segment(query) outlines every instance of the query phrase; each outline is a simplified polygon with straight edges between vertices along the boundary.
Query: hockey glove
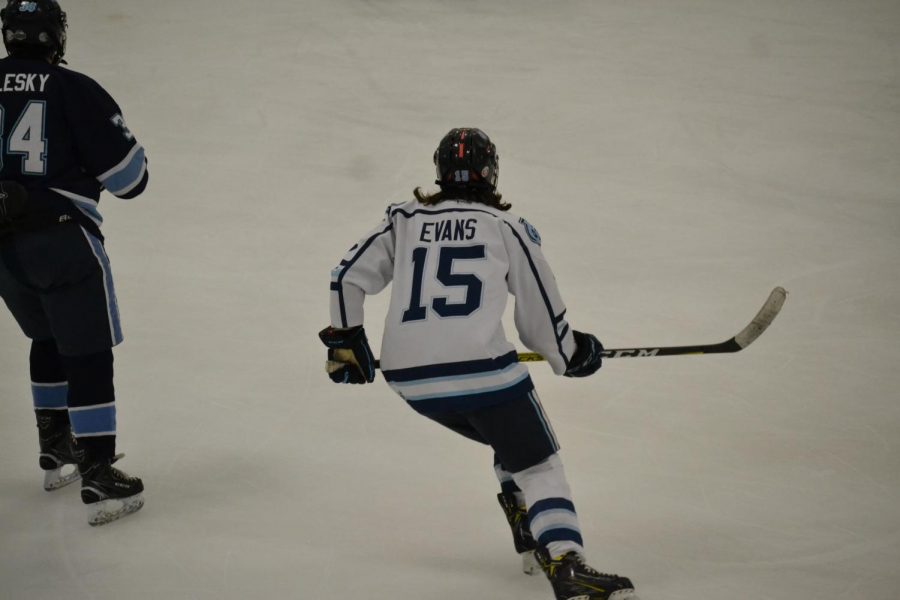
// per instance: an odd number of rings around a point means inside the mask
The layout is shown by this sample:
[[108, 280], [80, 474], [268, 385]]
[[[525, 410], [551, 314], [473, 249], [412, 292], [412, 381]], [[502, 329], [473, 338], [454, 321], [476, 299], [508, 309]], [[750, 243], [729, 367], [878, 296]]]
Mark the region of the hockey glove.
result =
[[28, 195], [27, 191], [22, 185], [15, 181], [9, 180], [2, 180], [0, 183], [0, 224], [8, 224], [17, 219], [25, 215], [27, 211]]
[[597, 338], [591, 334], [587, 334], [573, 330], [573, 335], [577, 345], [576, 351], [569, 363], [564, 375], [568, 377], [585, 377], [593, 374], [601, 367], [603, 346]]
[[323, 343], [328, 347], [326, 369], [330, 378], [337, 383], [365, 384], [373, 382], [375, 377], [375, 362], [363, 326], [358, 326], [346, 329], [336, 329], [330, 326], [319, 332], [319, 336]]

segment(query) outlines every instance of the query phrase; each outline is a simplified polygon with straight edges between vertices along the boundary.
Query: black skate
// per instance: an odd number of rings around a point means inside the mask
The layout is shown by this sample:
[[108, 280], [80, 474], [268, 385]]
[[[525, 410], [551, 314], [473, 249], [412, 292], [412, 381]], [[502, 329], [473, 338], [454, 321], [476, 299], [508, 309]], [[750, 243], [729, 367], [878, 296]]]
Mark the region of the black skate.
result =
[[82, 480], [81, 499], [88, 509], [88, 521], [91, 526], [103, 525], [135, 512], [143, 506], [144, 502], [142, 493], [144, 488], [141, 479], [129, 476], [111, 465], [115, 459], [89, 463], [80, 467]]
[[500, 493], [497, 497], [506, 517], [511, 529], [515, 548], [522, 558], [522, 567], [524, 574], [535, 575], [540, 572], [540, 567], [534, 555], [537, 545], [533, 537], [528, 524], [526, 508], [518, 504], [514, 493]]
[[576, 552], [571, 551], [559, 557], [551, 558], [546, 548], [539, 548], [535, 554], [540, 565], [550, 581], [557, 600], [639, 600], [629, 579], [617, 575], [600, 573], [585, 563], [583, 557]]
[[44, 471], [44, 490], [49, 491], [57, 490], [79, 479], [80, 475], [77, 465], [80, 459], [67, 419], [63, 420], [52, 417], [38, 416], [38, 421], [40, 452], [39, 465]]

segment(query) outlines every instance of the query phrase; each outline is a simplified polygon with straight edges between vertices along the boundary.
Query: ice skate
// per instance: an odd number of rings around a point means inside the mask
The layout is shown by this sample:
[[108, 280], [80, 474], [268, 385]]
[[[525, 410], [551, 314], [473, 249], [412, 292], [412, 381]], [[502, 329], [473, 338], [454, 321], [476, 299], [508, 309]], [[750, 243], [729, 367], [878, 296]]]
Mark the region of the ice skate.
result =
[[75, 446], [75, 442], [67, 423], [63, 427], [58, 427], [48, 419], [41, 419], [39, 423], [39, 442], [40, 446], [39, 465], [44, 471], [44, 481], [43, 486], [46, 491], [54, 491], [72, 483], [81, 477], [77, 465], [79, 460]]
[[523, 572], [528, 575], [537, 575], [541, 570], [534, 553], [537, 547], [528, 525], [526, 507], [519, 505], [514, 493], [500, 493], [497, 497], [500, 505], [504, 511], [512, 532], [515, 549], [521, 555]]
[[143, 493], [143, 484], [140, 478], [129, 476], [112, 465], [110, 459], [89, 464], [81, 467], [82, 486], [81, 497], [88, 510], [88, 521], [91, 526], [107, 524], [139, 510], [144, 504]]
[[540, 548], [534, 553], [542, 569], [550, 581], [557, 600], [639, 600], [629, 579], [618, 575], [601, 573], [586, 564], [583, 557], [576, 552], [571, 551], [561, 556], [552, 558], [546, 548]]

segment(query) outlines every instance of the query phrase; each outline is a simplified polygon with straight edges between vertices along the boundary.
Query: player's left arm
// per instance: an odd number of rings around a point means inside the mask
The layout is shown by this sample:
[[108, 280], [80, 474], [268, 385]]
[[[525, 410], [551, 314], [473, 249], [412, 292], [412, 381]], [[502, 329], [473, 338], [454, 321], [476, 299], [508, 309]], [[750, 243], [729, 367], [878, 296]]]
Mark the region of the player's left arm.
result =
[[394, 234], [393, 223], [388, 212], [382, 222], [368, 233], [348, 251], [337, 267], [332, 270], [330, 288], [330, 305], [331, 325], [336, 328], [347, 328], [362, 325], [364, 320], [363, 304], [366, 295], [376, 294], [386, 287], [393, 277], [394, 251]]
[[66, 106], [77, 148], [84, 167], [89, 174], [95, 177], [104, 188], [119, 198], [130, 199], [140, 195], [146, 188], [149, 178], [148, 162], [145, 151], [125, 122], [122, 111], [113, 98], [98, 84], [89, 78], [82, 76], [71, 78]]
[[393, 276], [394, 246], [394, 231], [389, 208], [381, 224], [370, 232], [351, 248], [337, 267], [331, 272], [330, 299], [331, 325], [319, 332], [320, 339], [328, 348], [326, 371], [335, 383], [370, 383], [374, 381], [375, 361], [363, 327], [364, 315], [363, 304], [366, 295], [378, 293], [390, 282]]

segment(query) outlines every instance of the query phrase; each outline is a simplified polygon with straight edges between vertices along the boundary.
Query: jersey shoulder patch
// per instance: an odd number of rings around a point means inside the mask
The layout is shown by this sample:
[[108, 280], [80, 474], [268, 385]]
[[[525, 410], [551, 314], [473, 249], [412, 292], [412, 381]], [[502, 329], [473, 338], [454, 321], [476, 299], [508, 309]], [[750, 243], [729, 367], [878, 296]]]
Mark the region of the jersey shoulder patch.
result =
[[541, 245], [541, 238], [536, 228], [532, 225], [526, 220], [520, 216], [519, 221], [523, 226], [530, 240], [539, 246]]

